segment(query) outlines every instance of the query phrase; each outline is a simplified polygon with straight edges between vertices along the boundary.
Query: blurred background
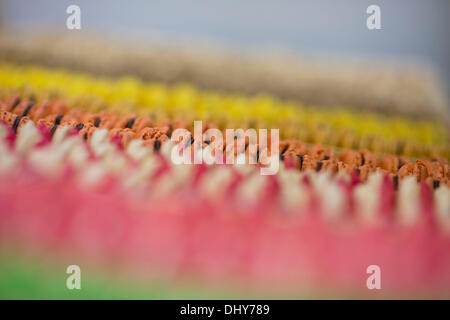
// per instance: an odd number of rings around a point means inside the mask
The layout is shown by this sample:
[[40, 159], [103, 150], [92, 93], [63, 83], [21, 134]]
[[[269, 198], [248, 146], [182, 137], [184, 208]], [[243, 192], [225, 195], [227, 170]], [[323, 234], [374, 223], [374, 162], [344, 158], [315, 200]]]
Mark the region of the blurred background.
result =
[[[70, 4], [80, 5], [82, 12], [82, 32], [96, 30], [119, 37], [139, 37], [143, 42], [148, 37], [159, 36], [169, 39], [186, 38], [240, 46], [277, 47], [295, 51], [326, 55], [343, 55], [347, 57], [367, 56], [408, 58], [431, 64], [449, 79], [450, 75], [450, 38], [447, 33], [450, 28], [450, 0], [346, 0], [342, 1], [328, 0], [316, 1], [312, 0], [294, 1], [253, 0], [245, 1], [233, 0], [221, 1], [199, 0], [168, 0], [158, 1], [136, 0], [132, 1], [118, 0], [41, 0], [37, 1], [17, 0], [2, 0], [2, 14], [5, 23], [14, 27], [31, 29], [42, 26], [65, 29], [66, 9]], [[366, 28], [366, 9], [371, 3], [381, 6], [382, 30], [371, 31]]]
[[[156, 1], [136, 0], [132, 1], [118, 0], [41, 0], [37, 1], [17, 0], [0, 0], [3, 28], [8, 27], [9, 32], [50, 29], [71, 37], [95, 32], [113, 39], [124, 41], [133, 40], [143, 44], [159, 39], [169, 43], [182, 42], [226, 47], [230, 49], [290, 53], [324, 58], [324, 61], [335, 58], [339, 61], [362, 61], [370, 65], [372, 61], [388, 61], [398, 65], [406, 63], [427, 68], [437, 77], [446, 96], [450, 94], [450, 36], [448, 38], [450, 5], [449, 0], [346, 0], [340, 1], [330, 0], [276, 1], [270, 0], [228, 1], [190, 0], [180, 1], [172, 0]], [[66, 29], [66, 9], [71, 3], [81, 6], [82, 30], [74, 31]], [[381, 9], [381, 30], [368, 30], [366, 26], [367, 6], [377, 4]]]

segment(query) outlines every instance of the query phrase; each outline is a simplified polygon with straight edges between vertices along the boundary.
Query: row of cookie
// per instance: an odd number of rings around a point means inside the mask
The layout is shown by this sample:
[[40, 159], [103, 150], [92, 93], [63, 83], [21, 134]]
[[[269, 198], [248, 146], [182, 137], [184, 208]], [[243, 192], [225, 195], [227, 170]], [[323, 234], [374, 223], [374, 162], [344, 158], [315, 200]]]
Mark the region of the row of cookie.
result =
[[[143, 139], [145, 144], [160, 149], [162, 143], [168, 141], [173, 131], [178, 128], [184, 128], [189, 129], [182, 121], [154, 123], [150, 118], [131, 115], [120, 117], [112, 113], [105, 112], [94, 114], [78, 109], [69, 109], [59, 100], [34, 104], [29, 102], [23, 101], [16, 97], [0, 104], [0, 119], [11, 125], [14, 130], [30, 120], [38, 124], [44, 124], [52, 135], [61, 126], [66, 125], [74, 129], [86, 140], [90, 140], [94, 132], [101, 127], [109, 130], [109, 136], [125, 147], [134, 139]], [[329, 171], [333, 174], [342, 171], [349, 173], [356, 172], [364, 182], [370, 173], [380, 171], [392, 175], [396, 185], [399, 178], [412, 175], [419, 181], [426, 180], [432, 187], [437, 187], [441, 183], [448, 184], [450, 177], [448, 160], [440, 158], [411, 161], [407, 158], [388, 155], [379, 157], [368, 151], [362, 151], [348, 150], [335, 154], [332, 149], [317, 145], [313, 146], [308, 150], [306, 144], [295, 140], [282, 140], [279, 145], [279, 154], [281, 159], [287, 167], [293, 167], [300, 170]], [[261, 162], [258, 158], [260, 148], [248, 148], [249, 143], [248, 139], [239, 145], [238, 141], [242, 137], [236, 137], [231, 146], [226, 144], [221, 147], [225, 153], [233, 151], [235, 156], [244, 153], [248, 159], [255, 158], [254, 163]], [[192, 137], [188, 142], [191, 146], [193, 155], [198, 148], [205, 147], [209, 141], [200, 141], [196, 144]], [[270, 152], [270, 139], [268, 148]], [[207, 124], [202, 130], [206, 130]]]
[[29, 120], [14, 131], [11, 125], [0, 124], [0, 232], [3, 248], [14, 248], [16, 253], [22, 245], [28, 253], [35, 249], [40, 257], [47, 252], [69, 256], [73, 259], [111, 266], [132, 274], [141, 272], [173, 281], [183, 276], [213, 285], [222, 280], [233, 281], [245, 280], [246, 285], [264, 286], [266, 291], [280, 283], [291, 289], [307, 283], [309, 290], [323, 290], [324, 286], [345, 281], [346, 288], [358, 291], [367, 276], [365, 271], [369, 261], [383, 266], [385, 291], [391, 294], [398, 288], [417, 294], [422, 290], [436, 294], [448, 288], [449, 271], [450, 189], [444, 185], [434, 191], [424, 182], [418, 183], [414, 177], [402, 179], [397, 193], [391, 178], [379, 172], [370, 175], [366, 183], [341, 172], [334, 178], [328, 173], [282, 169], [278, 175], [262, 176], [252, 166], [173, 165], [167, 158], [171, 142], [165, 143], [159, 152], [144, 146], [141, 139], [132, 140], [124, 151], [108, 138], [108, 129], [97, 129], [87, 143], [68, 126], [59, 126], [52, 136], [44, 123], [37, 127]]
[[422, 214], [435, 216], [446, 225], [449, 218], [449, 187], [444, 184], [428, 184], [428, 178], [419, 183], [415, 176], [408, 176], [396, 181], [394, 175], [385, 173], [381, 170], [369, 173], [366, 182], [343, 170], [334, 175], [329, 171], [293, 170], [286, 164], [281, 165], [279, 174], [265, 177], [252, 165], [178, 165], [173, 163], [170, 158], [174, 142], [168, 141], [158, 148], [145, 146], [143, 139], [134, 139], [123, 149], [111, 139], [107, 129], [96, 129], [87, 143], [71, 126], [62, 125], [52, 134], [45, 124], [35, 126], [31, 120], [18, 127], [15, 134], [11, 125], [2, 125], [0, 169], [4, 175], [21, 175], [31, 170], [40, 172], [43, 176], [65, 178], [74, 168], [81, 187], [94, 186], [108, 189], [111, 181], [115, 181], [126, 194], [143, 195], [142, 201], [161, 201], [166, 198], [189, 195], [190, 202], [207, 201], [214, 206], [224, 201], [244, 211], [261, 206], [276, 216], [282, 214], [300, 216], [311, 210], [324, 217], [347, 218], [356, 223], [361, 221], [383, 219], [418, 222]]
[[213, 123], [220, 129], [233, 128], [279, 128], [281, 137], [285, 139], [297, 139], [310, 143], [317, 143], [344, 148], [367, 149], [374, 152], [411, 156], [442, 156], [449, 158], [448, 130], [443, 126], [429, 121], [411, 120], [337, 109], [325, 110], [282, 101], [270, 96], [264, 95], [250, 97], [201, 91], [189, 85], [167, 86], [163, 84], [145, 83], [130, 78], [116, 79], [95, 78], [88, 75], [38, 68], [3, 65], [0, 68], [0, 94], [4, 99], [14, 94], [18, 94], [24, 98], [40, 101], [55, 97], [62, 97], [69, 107], [83, 108], [94, 113], [102, 111], [111, 111], [118, 114], [134, 113], [139, 116], [151, 116], [158, 120], [163, 119], [182, 119], [189, 123], [197, 119]]
[[[337, 108], [343, 105], [358, 111], [365, 110], [386, 114], [431, 119], [442, 122], [448, 121], [447, 103], [437, 77], [429, 69], [416, 67], [412, 68], [399, 64], [369, 62], [365, 64], [344, 62], [340, 63], [333, 63], [328, 60], [277, 54], [238, 54], [224, 50], [208, 50], [202, 46], [194, 44], [171, 47], [154, 41], [144, 49], [139, 43], [111, 44], [103, 39], [85, 34], [81, 37], [71, 37], [69, 41], [64, 34], [49, 35], [46, 31], [45, 34], [29, 36], [5, 33], [0, 39], [0, 58], [17, 63], [32, 63], [41, 65], [93, 73], [97, 75], [112, 76], [132, 75], [141, 79], [169, 83], [190, 82], [198, 87], [245, 94], [254, 94], [266, 92], [281, 98], [292, 99], [304, 103]], [[93, 55], [92, 52], [102, 52], [101, 56]]]

